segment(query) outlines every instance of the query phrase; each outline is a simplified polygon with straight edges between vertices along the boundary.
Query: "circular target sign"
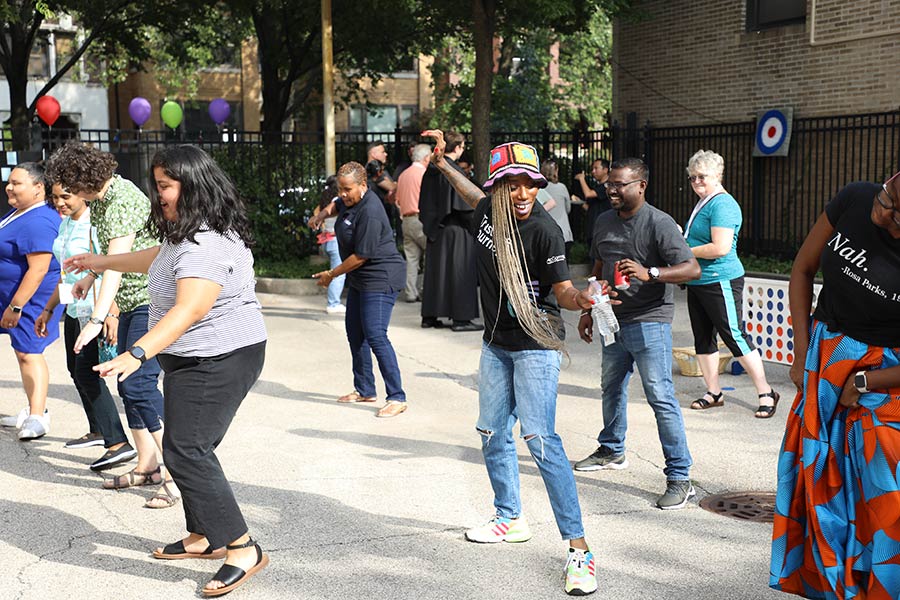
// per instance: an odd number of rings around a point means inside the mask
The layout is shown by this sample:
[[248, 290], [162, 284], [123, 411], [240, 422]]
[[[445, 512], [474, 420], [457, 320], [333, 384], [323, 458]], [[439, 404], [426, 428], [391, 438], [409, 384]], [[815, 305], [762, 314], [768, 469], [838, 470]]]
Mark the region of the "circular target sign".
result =
[[778, 151], [787, 139], [787, 134], [789, 130], [789, 125], [786, 116], [779, 110], [768, 110], [759, 120], [756, 135], [757, 148], [763, 155], [770, 155]]

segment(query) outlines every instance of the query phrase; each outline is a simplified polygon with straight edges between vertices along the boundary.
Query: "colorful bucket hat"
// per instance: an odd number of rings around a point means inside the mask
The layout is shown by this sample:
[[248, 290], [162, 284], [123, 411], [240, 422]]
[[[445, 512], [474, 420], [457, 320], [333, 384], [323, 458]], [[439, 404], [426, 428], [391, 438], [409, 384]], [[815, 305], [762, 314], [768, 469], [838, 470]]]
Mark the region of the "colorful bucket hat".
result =
[[482, 187], [489, 191], [494, 183], [504, 177], [521, 174], [528, 175], [541, 188], [546, 187], [548, 183], [540, 171], [537, 150], [532, 146], [518, 142], [509, 142], [492, 148], [490, 155], [489, 177]]

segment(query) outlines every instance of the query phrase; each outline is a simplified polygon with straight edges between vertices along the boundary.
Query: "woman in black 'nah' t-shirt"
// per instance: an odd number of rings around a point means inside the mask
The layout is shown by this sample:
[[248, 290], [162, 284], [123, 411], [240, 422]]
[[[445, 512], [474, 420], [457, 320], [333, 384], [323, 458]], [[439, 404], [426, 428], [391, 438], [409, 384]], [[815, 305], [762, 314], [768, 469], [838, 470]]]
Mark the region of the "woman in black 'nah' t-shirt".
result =
[[[799, 390], [787, 419], [786, 432], [780, 457], [770, 576], [770, 587], [811, 598], [840, 597], [894, 598], [898, 589], [895, 566], [900, 560], [897, 539], [900, 528], [900, 482], [896, 476], [900, 459], [900, 178], [897, 174], [884, 184], [858, 182], [846, 186], [829, 202], [796, 256], [790, 283], [790, 302], [795, 358], [789, 374]], [[814, 313], [810, 319], [814, 275], [821, 266], [824, 281]]]

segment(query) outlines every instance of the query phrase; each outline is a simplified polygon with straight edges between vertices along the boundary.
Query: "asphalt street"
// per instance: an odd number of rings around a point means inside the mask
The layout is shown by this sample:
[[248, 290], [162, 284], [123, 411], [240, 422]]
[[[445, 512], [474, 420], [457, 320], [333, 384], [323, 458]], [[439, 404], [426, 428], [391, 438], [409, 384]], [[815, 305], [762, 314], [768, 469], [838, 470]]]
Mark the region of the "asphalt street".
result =
[[[270, 336], [264, 373], [242, 406], [218, 453], [254, 535], [271, 558], [270, 566], [229, 597], [237, 599], [452, 599], [561, 598], [566, 545], [560, 539], [540, 476], [522, 440], [519, 445], [523, 505], [535, 536], [525, 544], [476, 545], [463, 540], [464, 529], [484, 523], [492, 514], [492, 496], [476, 434], [478, 364], [482, 334], [420, 328], [419, 304], [397, 303], [389, 334], [397, 352], [411, 409], [393, 420], [373, 417], [385, 395], [378, 377], [379, 404], [339, 405], [334, 399], [353, 389], [342, 316], [324, 314], [324, 296], [260, 294]], [[628, 469], [576, 474], [588, 540], [596, 554], [600, 587], [594, 598], [691, 600], [779, 598], [767, 585], [771, 524], [729, 518], [699, 508], [698, 501], [713, 493], [775, 490], [776, 458], [792, 396], [787, 367], [767, 365], [770, 382], [785, 396], [774, 419], [755, 420], [756, 394], [747, 376], [723, 375], [726, 406], [705, 411], [687, 409], [704, 390], [702, 378], [675, 376], [676, 392], [684, 413], [698, 496], [683, 511], [659, 511], [653, 504], [666, 487], [655, 421], [636, 376], [629, 387]], [[51, 433], [38, 441], [19, 443], [12, 430], [0, 430], [0, 599], [193, 598], [219, 565], [216, 561], [156, 561], [149, 554], [154, 547], [183, 537], [182, 505], [161, 511], [142, 508], [154, 488], [142, 487], [115, 492], [100, 489], [101, 477], [86, 468], [103, 449], [64, 450], [63, 442], [86, 432], [86, 419], [65, 367], [62, 340], [49, 347]], [[572, 463], [592, 453], [601, 424], [599, 392], [600, 344], [586, 345], [575, 334], [576, 313], [567, 313], [569, 354], [560, 376], [557, 427]], [[14, 414], [24, 405], [24, 394], [7, 336], [0, 337], [0, 414]], [[676, 347], [692, 344], [684, 296], [680, 292], [673, 336]]]

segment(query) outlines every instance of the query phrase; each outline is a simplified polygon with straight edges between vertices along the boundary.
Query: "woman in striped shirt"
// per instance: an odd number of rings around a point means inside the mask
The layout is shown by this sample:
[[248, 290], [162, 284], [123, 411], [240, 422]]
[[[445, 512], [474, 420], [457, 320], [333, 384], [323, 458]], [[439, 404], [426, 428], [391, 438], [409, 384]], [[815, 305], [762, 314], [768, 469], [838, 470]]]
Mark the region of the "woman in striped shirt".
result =
[[262, 371], [265, 353], [266, 332], [259, 302], [255, 295], [251, 231], [245, 208], [231, 180], [204, 151], [194, 146], [178, 146], [159, 151], [152, 162], [157, 195], [152, 201], [150, 227], [162, 245], [139, 252], [113, 256], [79, 255], [65, 264], [84, 269], [149, 272], [150, 330], [125, 353], [97, 367], [102, 376], [117, 375], [121, 381], [137, 370], [147, 358], [157, 357], [165, 373], [164, 394], [167, 419], [163, 442], [163, 458], [182, 494], [188, 536], [153, 552], [157, 559], [225, 558], [225, 563], [201, 591], [207, 596], [218, 596], [230, 592], [268, 564], [268, 558], [252, 538], [215, 454], [240, 404]]

